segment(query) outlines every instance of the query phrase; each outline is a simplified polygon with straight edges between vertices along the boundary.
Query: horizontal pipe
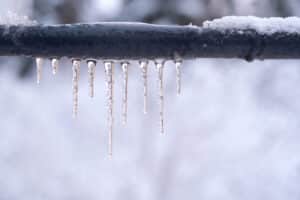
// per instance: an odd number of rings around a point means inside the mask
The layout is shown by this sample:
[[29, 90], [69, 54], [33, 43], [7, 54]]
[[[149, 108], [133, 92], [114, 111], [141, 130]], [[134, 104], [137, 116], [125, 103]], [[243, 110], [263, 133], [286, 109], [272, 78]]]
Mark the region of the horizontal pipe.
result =
[[65, 57], [83, 59], [93, 58], [97, 59], [130, 60], [153, 59], [181, 59], [204, 58], [241, 58], [249, 61], [256, 59], [300, 58], [300, 33], [295, 33], [279, 32], [271, 34], [262, 34], [250, 29], [244, 30], [233, 29], [224, 31], [193, 26], [180, 26], [174, 25], [170, 26], [146, 24], [142, 23], [112, 23], [84, 24], [58, 25], [47, 26], [43, 25], [21, 26], [12, 26], [0, 25], [0, 56], [18, 56], [20, 55], [38, 57], [56, 58]]

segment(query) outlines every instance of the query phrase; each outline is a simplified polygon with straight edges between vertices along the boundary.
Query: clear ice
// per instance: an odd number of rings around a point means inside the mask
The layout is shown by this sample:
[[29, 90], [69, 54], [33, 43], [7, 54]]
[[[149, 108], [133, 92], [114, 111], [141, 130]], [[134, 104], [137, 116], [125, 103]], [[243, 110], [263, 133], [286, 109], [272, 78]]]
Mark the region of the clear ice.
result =
[[158, 74], [158, 78], [159, 100], [159, 107], [160, 125], [160, 131], [162, 135], [164, 132], [164, 100], [163, 83], [163, 75], [164, 63], [163, 61], [161, 62], [156, 62], [156, 67]]
[[90, 61], [87, 61], [88, 67], [88, 74], [89, 90], [89, 95], [92, 99], [94, 96], [94, 81], [95, 73], [96, 61], [92, 60], [88, 60]]
[[37, 77], [37, 84], [40, 84], [42, 74], [43, 60], [44, 62], [43, 58], [36, 58], [36, 65], [37, 69], [36, 67]]
[[59, 60], [55, 58], [54, 58], [52, 59], [51, 60], [52, 72], [54, 76], [56, 73], [57, 73], [59, 65]]
[[128, 101], [128, 72], [129, 62], [125, 62], [121, 63], [123, 75], [123, 87], [122, 104], [122, 123], [124, 126], [127, 122], [127, 117]]
[[147, 102], [148, 90], [147, 77], [148, 65], [148, 61], [141, 61], [140, 63], [140, 67], [142, 72], [143, 86], [143, 111], [145, 115], [147, 112]]
[[76, 118], [78, 113], [78, 85], [80, 73], [80, 60], [73, 60], [72, 63], [73, 80], [72, 78], [73, 85], [72, 88], [73, 86], [73, 118]]
[[113, 62], [109, 61], [105, 61], [104, 63], [105, 69], [106, 81], [106, 85], [107, 93], [106, 91], [107, 103], [107, 110], [108, 114], [107, 121], [109, 134], [108, 135], [109, 139], [108, 150], [109, 156], [112, 156], [112, 150], [113, 132], [113, 124], [114, 120], [113, 115], [113, 83], [114, 85], [113, 76]]
[[[114, 81], [113, 77], [114, 71], [114, 65], [113, 61], [104, 61], [105, 72], [106, 86], [107, 114], [108, 138], [108, 152], [109, 156], [112, 156], [113, 150], [113, 134], [114, 114], [113, 116], [114, 93], [113, 89], [114, 85]], [[159, 110], [159, 117], [160, 133], [164, 135], [164, 88], [163, 73], [165, 61], [156, 61], [155, 64], [158, 75], [157, 84], [158, 82]], [[122, 123], [124, 126], [127, 122], [128, 102], [128, 71], [130, 63], [126, 61], [121, 63], [122, 73]], [[78, 111], [78, 99], [80, 68], [81, 61], [78, 59], [72, 59], [72, 70], [73, 74], [72, 81], [73, 103], [73, 118], [77, 117]], [[143, 84], [143, 110], [146, 115], [147, 111], [148, 83], [148, 60], [139, 63], [141, 69]], [[96, 64], [97, 64], [96, 60], [87, 60], [88, 70], [89, 96], [94, 98], [94, 80]], [[176, 69], [176, 89], [178, 96], [181, 92], [181, 72], [182, 60], [174, 60]], [[39, 84], [41, 79], [41, 75], [43, 63], [43, 58], [36, 58], [37, 72], [37, 83]], [[52, 70], [53, 74], [56, 74], [59, 66], [59, 60], [54, 57], [51, 61]]]
[[176, 73], [176, 85], [177, 95], [180, 95], [181, 91], [181, 71], [182, 61], [175, 61]]

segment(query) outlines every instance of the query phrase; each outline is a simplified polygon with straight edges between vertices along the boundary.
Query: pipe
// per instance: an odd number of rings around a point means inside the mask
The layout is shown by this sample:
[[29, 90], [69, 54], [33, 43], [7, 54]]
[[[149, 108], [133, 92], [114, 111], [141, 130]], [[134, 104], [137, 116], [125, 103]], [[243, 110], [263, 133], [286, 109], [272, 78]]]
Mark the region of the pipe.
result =
[[173, 25], [169, 26], [140, 23], [133, 23], [111, 22], [109, 23], [87, 24], [53, 25], [34, 25], [30, 26], [14, 25], [12, 26], [0, 25], [0, 56], [18, 56], [22, 55], [36, 57], [56, 58], [65, 57], [83, 59], [93, 58], [98, 59], [127, 60], [156, 59], [182, 59], [205, 58], [241, 58], [251, 62], [254, 59], [283, 59], [300, 58], [300, 33], [292, 33], [280, 32], [268, 35], [266, 34], [261, 34], [254, 30], [236, 30], [238, 29], [223, 31], [193, 26], [181, 26]]

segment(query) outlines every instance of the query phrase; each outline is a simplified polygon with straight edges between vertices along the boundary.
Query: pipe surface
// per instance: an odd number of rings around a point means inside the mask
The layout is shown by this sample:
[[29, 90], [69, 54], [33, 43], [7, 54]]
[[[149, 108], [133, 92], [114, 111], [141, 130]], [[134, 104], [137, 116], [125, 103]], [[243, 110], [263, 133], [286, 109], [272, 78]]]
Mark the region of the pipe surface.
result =
[[300, 33], [294, 33], [280, 32], [272, 34], [260, 34], [254, 30], [240, 30], [236, 29], [224, 31], [193, 26], [181, 26], [173, 25], [169, 26], [140, 23], [122, 23], [112, 22], [110, 23], [84, 24], [56, 25], [8, 26], [4, 25], [0, 25], [0, 56], [17, 56], [22, 55], [35, 57], [56, 58], [65, 57], [83, 59], [93, 58], [98, 59], [129, 60], [154, 59], [182, 59], [205, 58], [241, 58], [250, 61], [254, 59], [283, 59], [300, 58]]

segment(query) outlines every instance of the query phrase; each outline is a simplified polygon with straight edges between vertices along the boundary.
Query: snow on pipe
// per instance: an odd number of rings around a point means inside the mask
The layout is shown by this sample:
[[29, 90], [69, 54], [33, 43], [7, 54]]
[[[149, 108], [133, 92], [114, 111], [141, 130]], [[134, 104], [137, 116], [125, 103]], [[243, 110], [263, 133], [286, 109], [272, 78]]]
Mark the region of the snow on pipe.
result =
[[86, 59], [90, 58], [99, 59], [122, 60], [163, 59], [167, 60], [199, 58], [242, 58], [250, 61], [254, 59], [285, 58], [300, 58], [300, 33], [293, 33], [282, 31], [275, 32], [271, 34], [264, 34], [252, 29], [238, 29], [220, 30], [207, 27], [167, 25], [156, 25], [141, 23], [120, 23], [113, 22], [109, 23], [85, 24], [57, 25], [48, 26], [44, 25], [33, 25], [29, 26], [17, 25], [8, 26], [6, 25], [0, 25], [0, 56], [14, 56], [21, 55], [45, 58], [57, 58], [66, 57], [80, 59]]

